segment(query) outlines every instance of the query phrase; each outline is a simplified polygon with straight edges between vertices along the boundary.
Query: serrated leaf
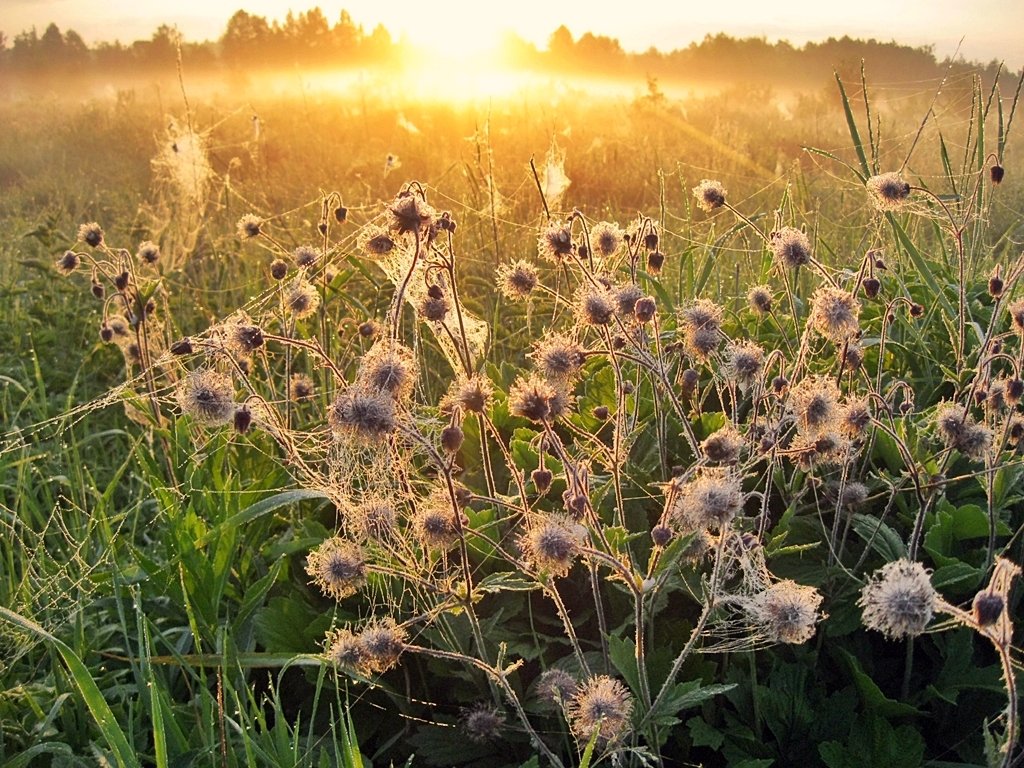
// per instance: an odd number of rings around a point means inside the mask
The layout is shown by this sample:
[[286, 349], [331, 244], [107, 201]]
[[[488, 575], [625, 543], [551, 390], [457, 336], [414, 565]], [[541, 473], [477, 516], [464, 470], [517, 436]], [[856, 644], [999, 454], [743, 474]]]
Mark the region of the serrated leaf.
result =
[[855, 533], [868, 544], [888, 562], [900, 559], [906, 556], [906, 547], [898, 533], [882, 521], [874, 517], [860, 513], [855, 513], [852, 520], [852, 527]]

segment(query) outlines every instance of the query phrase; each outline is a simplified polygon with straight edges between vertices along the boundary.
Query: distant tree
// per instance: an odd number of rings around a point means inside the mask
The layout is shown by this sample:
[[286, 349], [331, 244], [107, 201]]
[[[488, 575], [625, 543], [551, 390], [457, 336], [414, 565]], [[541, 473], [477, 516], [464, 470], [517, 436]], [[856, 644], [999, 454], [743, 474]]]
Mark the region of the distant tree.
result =
[[250, 14], [243, 10], [239, 10], [229, 20], [224, 34], [221, 39], [225, 59], [232, 63], [248, 63], [258, 59], [262, 54], [265, 56], [272, 41], [271, 29], [265, 17]]
[[573, 36], [569, 30], [565, 25], [560, 25], [551, 35], [548, 42], [548, 51], [553, 60], [565, 62], [571, 60], [575, 47]]

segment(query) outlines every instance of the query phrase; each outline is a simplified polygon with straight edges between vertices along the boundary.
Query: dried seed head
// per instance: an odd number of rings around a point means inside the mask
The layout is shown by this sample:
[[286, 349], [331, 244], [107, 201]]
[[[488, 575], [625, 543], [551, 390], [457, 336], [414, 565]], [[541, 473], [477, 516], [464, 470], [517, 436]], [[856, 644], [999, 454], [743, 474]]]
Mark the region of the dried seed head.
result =
[[171, 344], [170, 349], [171, 355], [180, 356], [191, 354], [193, 350], [192, 340], [186, 337]]
[[701, 449], [706, 459], [711, 462], [721, 464], [733, 464], [737, 462], [744, 444], [743, 438], [732, 425], [728, 424], [710, 435], [701, 443]]
[[320, 304], [320, 295], [312, 285], [304, 279], [298, 278], [291, 283], [285, 290], [282, 297], [285, 310], [297, 320], [311, 316], [316, 312]]
[[504, 264], [498, 267], [497, 274], [497, 282], [500, 292], [507, 298], [514, 301], [520, 301], [528, 299], [539, 282], [537, 270], [532, 264], [523, 260], [518, 260], [510, 264]]
[[632, 706], [630, 694], [622, 683], [610, 677], [602, 675], [590, 679], [580, 686], [570, 702], [566, 712], [572, 731], [579, 743], [586, 744], [596, 735], [598, 744], [603, 747], [617, 742], [625, 736], [628, 730]]
[[350, 511], [354, 525], [354, 530], [367, 539], [379, 539], [392, 533], [396, 530], [398, 521], [398, 513], [394, 505], [381, 497], [369, 497]]
[[776, 261], [782, 268], [793, 269], [809, 264], [812, 258], [810, 241], [805, 233], [800, 230], [790, 227], [785, 227], [780, 230], [771, 234], [770, 241], [770, 247]]
[[1013, 329], [1024, 338], [1024, 297], [1013, 302], [1008, 306], [1007, 310], [1011, 318]]
[[487, 744], [500, 739], [505, 726], [505, 718], [499, 710], [491, 706], [480, 704], [464, 711], [460, 719], [461, 729], [469, 740], [477, 744]]
[[377, 334], [379, 329], [377, 323], [371, 319], [360, 324], [357, 329], [358, 334], [362, 337], [368, 339], [374, 338]]
[[720, 468], [707, 470], [681, 486], [673, 511], [673, 515], [687, 531], [698, 531], [710, 528], [720, 530], [741, 512], [744, 499], [739, 475]]
[[467, 377], [460, 375], [451, 385], [440, 405], [442, 413], [451, 413], [454, 408], [458, 408], [465, 413], [484, 413], [488, 410], [493, 390], [493, 386], [488, 378], [478, 375]]
[[375, 444], [397, 429], [398, 419], [394, 398], [388, 392], [357, 386], [351, 386], [338, 394], [328, 413], [328, 423], [335, 438], [352, 437]]
[[356, 543], [337, 537], [332, 537], [310, 552], [307, 558], [306, 572], [325, 595], [341, 600], [357, 592], [366, 582], [366, 569], [364, 556], [361, 549]]
[[580, 549], [585, 533], [581, 527], [570, 519], [552, 516], [534, 521], [527, 533], [520, 540], [520, 546], [524, 554], [538, 571], [545, 572], [555, 577], [561, 577], [568, 573]]
[[531, 475], [531, 479], [538, 493], [542, 495], [546, 493], [550, 488], [554, 476], [550, 470], [543, 468], [539, 468], [532, 471]]
[[997, 185], [1001, 183], [1004, 177], [1005, 173], [1004, 167], [998, 164], [994, 164], [990, 169], [990, 178], [993, 184]]
[[611, 291], [602, 286], [584, 285], [577, 291], [575, 313], [578, 320], [582, 323], [589, 325], [601, 326], [606, 325], [610, 322], [615, 312], [615, 298]]
[[363, 649], [358, 637], [347, 629], [341, 629], [328, 634], [327, 641], [326, 658], [338, 668], [351, 673], [360, 673], [363, 660]]
[[915, 319], [918, 319], [924, 316], [925, 308], [922, 304], [916, 303], [912, 303], [910, 306], [908, 311], [910, 316]]
[[237, 231], [240, 238], [245, 239], [255, 238], [261, 234], [263, 224], [263, 220], [259, 217], [253, 214], [245, 214], [237, 221]]
[[634, 316], [639, 323], [645, 324], [651, 321], [655, 317], [657, 310], [656, 299], [652, 296], [644, 296], [636, 301], [634, 307]]
[[308, 268], [313, 266], [320, 260], [321, 254], [320, 250], [312, 246], [307, 245], [303, 245], [296, 248], [293, 252], [292, 257], [295, 264], [300, 268]]
[[975, 620], [981, 628], [994, 625], [1002, 614], [1005, 607], [1005, 601], [1002, 596], [985, 590], [978, 593], [973, 600], [973, 612]]
[[698, 207], [708, 213], [724, 205], [726, 201], [726, 191], [720, 182], [715, 180], [703, 179], [692, 191], [697, 203]]
[[230, 423], [233, 419], [235, 411], [234, 388], [231, 378], [213, 369], [203, 368], [190, 372], [179, 384], [177, 398], [182, 411], [196, 422], [208, 426], [217, 426]]
[[859, 509], [866, 501], [868, 497], [868, 489], [863, 483], [857, 482], [848, 482], [843, 487], [839, 495], [839, 506], [849, 511], [854, 511]]
[[387, 228], [399, 235], [422, 231], [433, 223], [436, 215], [435, 210], [417, 195], [407, 192], [398, 195], [386, 208], [387, 220]]
[[798, 584], [790, 580], [785, 580], [772, 585], [752, 598], [751, 612], [756, 623], [760, 625], [772, 641], [793, 644], [806, 642], [814, 635], [816, 623], [822, 618], [818, 611], [823, 598], [814, 588]]
[[282, 259], [274, 259], [270, 265], [270, 272], [273, 279], [278, 281], [282, 280], [287, 276], [288, 266]]
[[534, 374], [526, 378], [518, 378], [509, 389], [508, 400], [509, 411], [512, 415], [522, 417], [538, 423], [555, 420], [565, 412], [569, 405], [569, 398], [561, 388]]
[[942, 403], [936, 410], [934, 419], [940, 436], [947, 448], [954, 448], [968, 458], [975, 460], [982, 460], [992, 448], [993, 438], [991, 430], [984, 425], [976, 423], [961, 405], [953, 403]]
[[240, 434], [246, 434], [249, 430], [253, 422], [253, 414], [250, 408], [246, 405], [242, 405], [235, 410], [233, 417], [233, 425], [236, 432]]
[[446, 452], [454, 454], [460, 449], [464, 441], [464, 433], [461, 427], [454, 425], [443, 428], [440, 437], [440, 442], [442, 447]]
[[691, 396], [696, 390], [699, 383], [699, 374], [694, 368], [687, 368], [682, 372], [681, 379], [681, 384], [682, 394], [686, 397]]
[[763, 368], [765, 356], [763, 348], [758, 344], [751, 342], [730, 342], [726, 348], [726, 362], [724, 370], [726, 378], [745, 389], [754, 383], [760, 376]]
[[644, 247], [649, 251], [656, 251], [659, 245], [659, 235], [654, 231], [647, 233], [644, 237]]
[[91, 247], [97, 248], [103, 243], [104, 235], [103, 230], [97, 222], [83, 223], [79, 228], [78, 233], [78, 240], [84, 242]]
[[1005, 287], [1005, 283], [1000, 274], [1000, 268], [997, 266], [989, 277], [988, 284], [988, 291], [991, 296], [996, 299], [1000, 298], [1003, 294]]
[[821, 286], [814, 292], [809, 322], [814, 329], [823, 336], [838, 344], [856, 336], [859, 331], [859, 322], [860, 304], [851, 293], [829, 286]]
[[538, 239], [538, 252], [540, 256], [556, 263], [561, 263], [567, 256], [571, 255], [573, 248], [572, 238], [569, 226], [559, 221], [552, 221], [541, 230]]
[[683, 310], [680, 319], [680, 323], [684, 336], [684, 345], [687, 351], [692, 357], [703, 360], [716, 350], [722, 337], [721, 327], [723, 316], [722, 308], [711, 301], [706, 299], [698, 299], [695, 303]]
[[229, 323], [225, 329], [225, 344], [229, 350], [239, 357], [247, 357], [264, 345], [264, 336], [262, 331], [258, 326], [241, 323]]
[[390, 618], [371, 620], [358, 635], [360, 650], [360, 669], [367, 674], [382, 673], [396, 665], [405, 647], [406, 631]]
[[292, 401], [299, 402], [307, 400], [312, 398], [315, 392], [315, 388], [313, 380], [307, 375], [303, 373], [295, 373], [290, 377], [289, 384], [289, 396]]
[[591, 229], [589, 240], [594, 253], [604, 259], [609, 259], [615, 256], [621, 248], [623, 243], [623, 233], [617, 225], [607, 222], [600, 222]]
[[871, 422], [872, 416], [867, 399], [856, 399], [847, 403], [843, 409], [840, 430], [843, 434], [851, 438], [855, 438], [863, 435], [866, 429]]
[[372, 225], [362, 229], [358, 242], [360, 247], [369, 257], [378, 258], [388, 255], [396, 246], [395, 242], [388, 233], [388, 232], [379, 226]]
[[404, 400], [410, 398], [418, 373], [413, 351], [396, 341], [386, 339], [376, 344], [362, 359], [356, 378], [356, 383], [370, 390], [379, 390], [387, 393], [397, 400]]
[[583, 346], [565, 334], [555, 333], [544, 337], [536, 343], [532, 355], [534, 366], [548, 381], [560, 383], [568, 387], [579, 373], [586, 359]]
[[659, 251], [651, 251], [647, 257], [647, 270], [650, 275], [659, 275], [663, 267], [665, 259], [664, 254]]
[[928, 572], [921, 563], [902, 559], [887, 564], [873, 574], [863, 589], [858, 604], [863, 610], [863, 620], [866, 627], [882, 632], [889, 640], [916, 636], [922, 633], [933, 616], [939, 597], [931, 584]]
[[60, 259], [57, 260], [55, 265], [58, 271], [63, 275], [69, 275], [77, 269], [81, 262], [79, 254], [73, 251], [67, 250]]
[[747, 296], [748, 304], [752, 310], [761, 315], [767, 314], [771, 312], [773, 305], [773, 295], [771, 289], [765, 285], [755, 285], [749, 289]]
[[554, 668], [545, 671], [538, 676], [535, 686], [536, 697], [544, 702], [558, 706], [569, 702], [576, 694], [579, 687], [577, 681], [565, 670]]
[[911, 192], [911, 186], [897, 173], [891, 172], [870, 177], [866, 182], [866, 186], [873, 200], [876, 209], [883, 211], [893, 211], [901, 209]]
[[863, 281], [862, 285], [866, 298], [873, 299], [879, 295], [881, 284], [877, 278], [869, 277]]
[[432, 494], [418, 505], [412, 523], [412, 527], [417, 539], [427, 550], [446, 550], [458, 541], [459, 529], [451, 501], [446, 494], [437, 492]]
[[610, 411], [607, 405], [599, 405], [592, 408], [591, 414], [594, 418], [603, 421], [609, 417]]
[[839, 392], [835, 381], [829, 377], [821, 376], [811, 376], [802, 380], [791, 389], [790, 406], [797, 419], [799, 431], [812, 436], [837, 427], [839, 414]]
[[451, 308], [451, 302], [443, 293], [439, 296], [425, 295], [419, 302], [417, 307], [418, 313], [424, 320], [431, 322], [443, 322]]
[[666, 525], [660, 524], [653, 527], [651, 531], [651, 539], [655, 546], [664, 547], [670, 543], [673, 537], [672, 529]]
[[642, 300], [645, 295], [638, 285], [629, 283], [614, 289], [614, 295], [616, 307], [616, 311], [623, 320], [628, 320], [634, 318], [638, 301]]

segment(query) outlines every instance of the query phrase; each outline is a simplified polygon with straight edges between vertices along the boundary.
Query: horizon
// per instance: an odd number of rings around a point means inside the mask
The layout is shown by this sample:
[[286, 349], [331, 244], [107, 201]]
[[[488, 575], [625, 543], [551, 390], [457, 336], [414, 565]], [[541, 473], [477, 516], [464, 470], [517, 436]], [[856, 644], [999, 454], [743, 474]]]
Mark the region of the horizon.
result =
[[[40, 33], [52, 22], [63, 32], [74, 29], [88, 45], [149, 39], [160, 24], [176, 27], [188, 43], [214, 42], [222, 36], [231, 15], [239, 10], [281, 22], [289, 11], [297, 14], [319, 7], [330, 24], [336, 23], [343, 9], [348, 11], [354, 23], [369, 31], [382, 24], [394, 38], [443, 55], [452, 51], [451, 35], [464, 35], [457, 46], [461, 52], [482, 53], [492, 49], [501, 35], [510, 32], [543, 50], [555, 29], [565, 25], [577, 40], [585, 32], [615, 39], [627, 53], [641, 53], [651, 48], [667, 53], [720, 33], [737, 38], [761, 38], [773, 44], [784, 40], [797, 47], [845, 36], [915, 47], [931, 47], [938, 61], [955, 57], [984, 64], [1001, 60], [1013, 71], [1024, 69], [1024, 37], [1013, 32], [1024, 25], [1024, 4], [1004, 0], [984, 0], [969, 7], [948, 0], [903, 2], [896, 13], [885, 0], [866, 0], [854, 8], [820, 8], [802, 0], [794, 0], [768, 9], [752, 0], [733, 0], [727, 19], [719, 8], [662, 8], [650, 0], [638, 0], [627, 9], [586, 9], [582, 0], [563, 2], [553, 9], [539, 0], [521, 0], [516, 20], [495, 21], [486, 8], [449, 0], [436, 0], [429, 15], [409, 14], [410, 3], [379, 4], [368, 0], [345, 0], [288, 6], [269, 0], [224, 3], [213, 0], [179, 0], [172, 13], [166, 6], [121, 0], [105, 3], [102, 17], [94, 9], [94, 0], [12, 0], [1, 29], [10, 41], [18, 34], [34, 28]], [[888, 16], [882, 33], [878, 32], [878, 18]]]

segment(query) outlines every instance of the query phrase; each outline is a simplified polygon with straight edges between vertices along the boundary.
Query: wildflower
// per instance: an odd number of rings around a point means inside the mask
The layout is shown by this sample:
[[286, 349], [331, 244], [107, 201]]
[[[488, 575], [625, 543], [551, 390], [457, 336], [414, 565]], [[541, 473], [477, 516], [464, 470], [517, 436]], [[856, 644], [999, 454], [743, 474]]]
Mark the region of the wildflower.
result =
[[283, 297], [284, 308], [297, 320], [303, 319], [315, 313], [320, 304], [320, 295], [307, 280], [298, 278], [285, 291]]
[[299, 402], [313, 398], [315, 390], [314, 382], [309, 376], [303, 373], [295, 373], [290, 376], [288, 390], [290, 399], [294, 402]]
[[800, 230], [790, 227], [785, 227], [780, 230], [772, 233], [769, 246], [778, 264], [784, 268], [794, 269], [811, 263], [811, 249], [810, 242], [806, 234]]
[[227, 326], [225, 343], [230, 350], [240, 357], [247, 357], [265, 344], [262, 330], [258, 326], [242, 323], [232, 323]]
[[56, 263], [56, 269], [63, 275], [68, 275], [72, 273], [77, 269], [81, 262], [79, 254], [68, 249]]
[[348, 435], [370, 442], [378, 442], [396, 429], [398, 421], [394, 400], [389, 393], [360, 386], [351, 386], [340, 393], [335, 400], [328, 414], [328, 423], [334, 435], [339, 438]]
[[617, 225], [607, 222], [600, 222], [592, 228], [589, 239], [594, 253], [604, 259], [609, 259], [616, 255], [622, 246], [623, 240], [623, 233]]
[[866, 298], [873, 299], [877, 297], [880, 291], [881, 285], [880, 281], [877, 278], [869, 277], [864, 280], [862, 284]]
[[684, 345], [690, 355], [698, 359], [706, 359], [717, 347], [721, 338], [721, 327], [723, 316], [722, 308], [707, 299], [700, 299], [682, 311], [680, 321], [684, 334]]
[[404, 629], [396, 624], [394, 620], [390, 618], [376, 619], [365, 626], [358, 636], [360, 651], [360, 667], [366, 674], [381, 673], [396, 665], [401, 654], [405, 649], [406, 634]]
[[580, 743], [588, 743], [596, 733], [598, 742], [601, 747], [617, 742], [624, 736], [628, 728], [632, 705], [630, 694], [622, 683], [610, 677], [602, 675], [591, 678], [579, 688], [569, 703], [566, 714], [573, 732]]
[[360, 248], [372, 257], [379, 257], [386, 256], [395, 248], [396, 244], [387, 232], [379, 226], [368, 226], [360, 233], [359, 244]]
[[421, 231], [433, 222], [435, 215], [435, 210], [417, 195], [407, 192], [399, 195], [385, 208], [388, 216], [388, 229], [400, 235], [408, 233]]
[[321, 255], [319, 249], [307, 245], [303, 245], [296, 248], [292, 255], [293, 260], [296, 265], [301, 268], [306, 268], [311, 267], [319, 261]]
[[615, 305], [612, 293], [607, 288], [589, 285], [583, 285], [578, 291], [576, 301], [576, 315], [580, 322], [590, 325], [602, 326], [608, 324], [615, 312]]
[[531, 475], [531, 479], [538, 493], [544, 495], [549, 489], [553, 479], [553, 474], [550, 470], [543, 468], [539, 468], [532, 471]]
[[158, 261], [160, 257], [160, 250], [158, 245], [150, 241], [145, 241], [140, 244], [136, 254], [136, 258], [143, 263], [152, 265]]
[[515, 263], [500, 265], [497, 270], [497, 281], [500, 292], [507, 298], [514, 301], [524, 300], [529, 298], [538, 283], [538, 274], [536, 269], [531, 263], [518, 259]]
[[700, 475], [682, 485], [673, 513], [686, 529], [699, 531], [709, 528], [722, 529], [741, 512], [744, 500], [739, 476], [723, 469], [707, 469]]
[[976, 595], [972, 604], [974, 618], [980, 627], [987, 627], [995, 624], [1001, 615], [1005, 606], [1005, 600], [999, 595], [983, 590]]
[[748, 290], [747, 298], [748, 304], [752, 310], [761, 315], [767, 314], [771, 312], [773, 304], [773, 296], [769, 287], [765, 285], [755, 285]]
[[577, 681], [569, 673], [562, 669], [552, 668], [541, 673], [537, 679], [535, 686], [536, 697], [547, 703], [558, 705], [568, 702], [575, 696], [579, 688]]
[[555, 420], [564, 413], [568, 406], [568, 398], [562, 389], [534, 374], [525, 379], [519, 378], [513, 383], [508, 394], [509, 412], [514, 416], [522, 417], [538, 423]]
[[442, 288], [438, 285], [431, 285], [426, 295], [419, 301], [417, 309], [420, 316], [426, 320], [432, 322], [442, 322], [447, 315], [451, 308], [451, 303], [444, 293]]
[[559, 382], [567, 385], [573, 381], [580, 371], [585, 359], [583, 346], [564, 334], [556, 333], [543, 338], [536, 344], [532, 354], [534, 365], [547, 380], [553, 382]]
[[442, 430], [440, 437], [440, 442], [443, 449], [449, 453], [456, 453], [461, 447], [464, 441], [465, 436], [462, 428], [456, 425], [450, 425]]
[[931, 585], [928, 572], [921, 563], [901, 559], [887, 564], [873, 575], [863, 589], [858, 604], [863, 610], [863, 620], [866, 627], [882, 632], [889, 640], [916, 636], [922, 633], [932, 617], [939, 599], [938, 594]]
[[897, 173], [891, 172], [870, 177], [866, 183], [866, 187], [872, 197], [875, 207], [880, 211], [892, 211], [900, 209], [910, 194], [911, 186]]
[[520, 545], [524, 553], [539, 571], [546, 572], [556, 577], [567, 575], [580, 549], [582, 535], [580, 527], [569, 520], [556, 517], [547, 517], [534, 523], [520, 541]]
[[955, 448], [970, 459], [980, 460], [991, 450], [993, 439], [992, 432], [986, 427], [975, 422], [962, 405], [951, 403], [943, 403], [936, 410], [934, 419], [941, 438], [947, 448]]
[[538, 239], [538, 251], [541, 256], [556, 263], [561, 263], [565, 257], [571, 254], [573, 247], [570, 229], [566, 224], [556, 221], [551, 221], [541, 232]]
[[839, 415], [839, 394], [837, 386], [831, 378], [822, 376], [811, 376], [802, 380], [792, 388], [790, 406], [797, 419], [798, 430], [804, 433], [819, 434], [834, 426]]
[[664, 264], [665, 258], [664, 254], [659, 251], [652, 251], [648, 254], [647, 261], [647, 270], [649, 274], [655, 276], [659, 275]]
[[203, 368], [190, 372], [181, 382], [178, 389], [177, 398], [182, 411], [198, 423], [209, 426], [218, 426], [232, 421], [235, 410], [233, 383], [228, 376], [213, 369]]
[[396, 400], [404, 400], [410, 396], [418, 374], [417, 367], [413, 353], [409, 348], [396, 341], [386, 340], [375, 345], [363, 358], [355, 380], [357, 384], [371, 390], [378, 390], [389, 394]]
[[790, 580], [785, 580], [772, 585], [752, 598], [751, 611], [753, 618], [763, 629], [772, 641], [793, 644], [803, 643], [813, 636], [816, 623], [822, 618], [818, 611], [823, 598], [814, 588], [798, 584]]
[[638, 302], [644, 299], [645, 295], [638, 285], [630, 283], [617, 288], [613, 290], [616, 306], [616, 310], [621, 318], [628, 319], [633, 318], [636, 313], [636, 306]]
[[99, 224], [95, 222], [82, 224], [79, 228], [78, 233], [78, 240], [84, 242], [91, 247], [98, 248], [103, 242], [104, 234], [102, 229]]
[[727, 378], [743, 388], [748, 387], [756, 381], [760, 375], [763, 367], [765, 357], [763, 348], [758, 344], [751, 342], [732, 342], [726, 346], [726, 362], [724, 372]]
[[172, 355], [179, 356], [187, 355], [193, 353], [193, 346], [190, 338], [186, 337], [172, 343], [169, 348]]
[[856, 371], [860, 369], [864, 360], [864, 349], [858, 342], [852, 341], [848, 341], [843, 350], [842, 355], [842, 364], [844, 369], [848, 371]]
[[857, 399], [847, 403], [843, 408], [840, 429], [843, 434], [851, 438], [855, 438], [861, 436], [871, 422], [872, 418], [867, 399]]
[[720, 182], [715, 180], [704, 179], [692, 190], [698, 206], [703, 210], [708, 213], [724, 205], [726, 201], [726, 191]]
[[707, 437], [701, 444], [701, 449], [708, 461], [721, 464], [732, 464], [737, 461], [744, 444], [742, 437], [731, 424], [716, 431]]
[[480, 704], [468, 709], [463, 713], [460, 723], [462, 730], [470, 741], [479, 744], [485, 744], [497, 740], [500, 736], [505, 724], [505, 717], [495, 708]]
[[339, 600], [354, 594], [366, 581], [366, 568], [363, 554], [359, 546], [353, 542], [337, 537], [332, 537], [310, 552], [307, 558], [306, 572], [317, 586], [327, 595]]
[[489, 379], [479, 375], [468, 377], [461, 375], [453, 382], [441, 403], [441, 412], [450, 413], [453, 408], [457, 407], [464, 412], [477, 413], [485, 413], [488, 409], [493, 391], [493, 387]]
[[335, 666], [350, 672], [359, 672], [364, 657], [363, 649], [358, 637], [348, 629], [341, 629], [328, 634], [326, 656]]
[[263, 222], [261, 218], [253, 214], [245, 214], [237, 221], [237, 231], [240, 238], [247, 239], [255, 238], [261, 234]]
[[860, 304], [851, 293], [829, 286], [822, 286], [815, 291], [812, 300], [812, 307], [809, 321], [812, 327], [823, 336], [838, 344], [855, 336], [859, 331], [859, 320]]
[[234, 410], [233, 419], [233, 425], [236, 432], [240, 434], [246, 434], [249, 430], [253, 421], [253, 414], [251, 409], [246, 404]]

